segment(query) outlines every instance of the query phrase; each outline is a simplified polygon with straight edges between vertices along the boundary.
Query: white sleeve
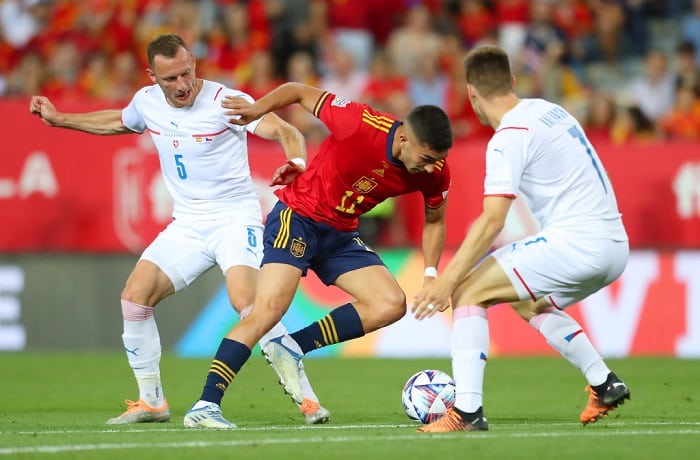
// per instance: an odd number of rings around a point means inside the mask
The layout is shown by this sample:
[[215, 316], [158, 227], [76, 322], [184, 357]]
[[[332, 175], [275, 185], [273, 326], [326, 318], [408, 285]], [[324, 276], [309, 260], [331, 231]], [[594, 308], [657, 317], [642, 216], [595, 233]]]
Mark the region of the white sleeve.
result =
[[[238, 131], [244, 129], [253, 135], [258, 125], [264, 117], [264, 116], [256, 120], [255, 120], [244, 126], [241, 126], [228, 123], [228, 118], [226, 118], [225, 122], [227, 126], [234, 130]], [[255, 102], [254, 98], [246, 93], [228, 88], [226, 88], [224, 92], [223, 97], [228, 96], [240, 97], [251, 103]], [[222, 110], [222, 117], [225, 111], [226, 110]]]
[[504, 130], [495, 134], [488, 144], [486, 154], [486, 172], [484, 184], [484, 195], [513, 196], [517, 195], [524, 166], [525, 150], [525, 134], [521, 131]]
[[146, 124], [144, 119], [141, 115], [137, 108], [137, 101], [142, 91], [138, 91], [133, 97], [128, 105], [123, 109], [121, 114], [122, 122], [128, 129], [138, 133], [143, 133], [146, 129]]

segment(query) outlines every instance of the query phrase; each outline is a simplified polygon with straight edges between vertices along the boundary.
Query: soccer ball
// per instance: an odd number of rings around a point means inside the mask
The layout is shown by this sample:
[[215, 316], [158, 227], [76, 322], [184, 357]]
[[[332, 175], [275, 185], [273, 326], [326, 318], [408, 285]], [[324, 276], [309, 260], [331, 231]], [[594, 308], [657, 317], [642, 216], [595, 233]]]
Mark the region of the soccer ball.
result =
[[423, 370], [411, 376], [406, 383], [402, 392], [402, 402], [405, 412], [410, 419], [426, 424], [436, 420], [442, 416], [446, 411], [454, 406], [455, 398], [455, 383], [450, 375], [440, 370]]

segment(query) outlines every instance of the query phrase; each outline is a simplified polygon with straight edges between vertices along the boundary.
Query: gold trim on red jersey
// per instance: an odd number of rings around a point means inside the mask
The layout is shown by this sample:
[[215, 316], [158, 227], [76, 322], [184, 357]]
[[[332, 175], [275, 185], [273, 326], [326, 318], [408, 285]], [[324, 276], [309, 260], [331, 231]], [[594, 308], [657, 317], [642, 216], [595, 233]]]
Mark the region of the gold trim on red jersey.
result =
[[395, 121], [395, 120], [385, 116], [371, 114], [366, 108], [362, 115], [362, 121], [367, 124], [385, 133], [389, 133], [389, 132]]
[[320, 110], [323, 104], [330, 94], [330, 93], [326, 91], [321, 96], [315, 105], [313, 109], [313, 115], [318, 118]]

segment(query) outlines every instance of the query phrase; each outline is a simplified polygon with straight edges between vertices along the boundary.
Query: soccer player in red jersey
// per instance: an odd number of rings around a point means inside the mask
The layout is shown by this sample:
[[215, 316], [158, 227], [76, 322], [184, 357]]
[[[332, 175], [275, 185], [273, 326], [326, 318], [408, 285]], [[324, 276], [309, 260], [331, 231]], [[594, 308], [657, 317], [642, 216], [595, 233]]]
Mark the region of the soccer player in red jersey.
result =
[[262, 351], [277, 373], [284, 388], [298, 404], [303, 404], [302, 356], [312, 350], [359, 337], [397, 321], [406, 314], [406, 297], [399, 284], [376, 253], [364, 244], [357, 231], [359, 216], [387, 198], [413, 192], [421, 192], [426, 203], [422, 245], [426, 267], [424, 283], [428, 284], [437, 277], [437, 268], [445, 237], [445, 214], [450, 175], [445, 159], [452, 144], [451, 126], [446, 113], [438, 107], [427, 105], [415, 107], [402, 122], [389, 115], [314, 87], [298, 83], [285, 83], [251, 104], [240, 98], [229, 98], [223, 104], [233, 123], [243, 125], [296, 102], [324, 122], [330, 133], [307, 168], [302, 161], [290, 161], [277, 180], [287, 186], [276, 191], [279, 201], [268, 215], [264, 232], [264, 254], [254, 308], [247, 317], [235, 325], [222, 341], [209, 372], [200, 399], [185, 416], [186, 427], [190, 418], [197, 418], [196, 407], [207, 402], [220, 403], [227, 387], [249, 357], [253, 346], [288, 310], [301, 278], [311, 268], [325, 284], [337, 286], [352, 296], [353, 301], [335, 308], [326, 316], [285, 338], [273, 339]]

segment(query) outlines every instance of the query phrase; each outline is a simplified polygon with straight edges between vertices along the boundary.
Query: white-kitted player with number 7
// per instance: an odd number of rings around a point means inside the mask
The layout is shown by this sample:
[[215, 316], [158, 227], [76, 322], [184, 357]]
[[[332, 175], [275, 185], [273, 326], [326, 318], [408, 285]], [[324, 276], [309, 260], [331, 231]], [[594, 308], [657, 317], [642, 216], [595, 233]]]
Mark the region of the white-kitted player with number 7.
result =
[[[273, 176], [272, 185], [285, 185], [305, 168], [306, 146], [301, 132], [272, 113], [243, 126], [230, 123], [221, 104], [227, 95], [253, 101], [249, 95], [215, 82], [199, 79], [195, 75], [196, 59], [181, 37], [172, 33], [156, 37], [147, 47], [149, 67], [147, 73], [154, 84], [140, 89], [125, 109], [80, 113], [60, 113], [45, 96], [32, 96], [29, 109], [49, 125], [101, 135], [149, 132], [158, 152], [162, 175], [174, 202], [173, 220], [144, 251], [129, 277], [121, 294], [121, 305], [124, 323], [123, 344], [139, 388], [139, 400], [127, 402], [127, 410], [119, 416], [108, 420], [107, 424], [119, 424], [168, 421], [170, 417], [169, 407], [163, 392], [159, 368], [161, 343], [152, 308], [166, 297], [185, 288], [211, 267], [217, 264], [224, 274], [229, 300], [236, 311], [243, 316], [252, 307], [262, 254], [262, 212], [257, 190], [249, 171], [247, 133], [280, 143], [288, 159]], [[306, 405], [300, 406], [307, 423], [326, 423], [331, 415], [320, 405], [304, 373], [303, 388]], [[232, 428], [231, 424], [222, 418], [217, 403], [199, 409], [209, 415], [196, 426], [204, 428]], [[210, 370], [222, 376], [222, 381], [230, 383], [234, 375], [224, 364]], [[284, 327], [279, 323], [260, 341], [263, 346], [270, 338], [286, 335]]]
[[[465, 58], [466, 81], [470, 102], [481, 122], [494, 128], [495, 132], [487, 145], [483, 211], [471, 227], [464, 241], [439, 278], [416, 294], [411, 312], [420, 320], [453, 306], [452, 364], [456, 388], [456, 406], [438, 420], [421, 428], [420, 432], [478, 431], [489, 429], [483, 409], [483, 378], [489, 347], [487, 308], [500, 303], [509, 303], [518, 314], [543, 335], [549, 344], [585, 375], [589, 400], [579, 419], [584, 424], [595, 422], [629, 398], [629, 388], [607, 366], [579, 324], [563, 310], [614, 281], [623, 273], [629, 254], [629, 243], [611, 184], [597, 154], [577, 120], [559, 105], [540, 99], [521, 99], [516, 94], [507, 54], [499, 47], [486, 46], [472, 49]], [[516, 195], [525, 200], [542, 227], [537, 234], [502, 247], [485, 257], [505, 223], [506, 216]]]

